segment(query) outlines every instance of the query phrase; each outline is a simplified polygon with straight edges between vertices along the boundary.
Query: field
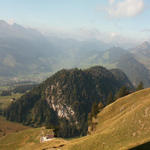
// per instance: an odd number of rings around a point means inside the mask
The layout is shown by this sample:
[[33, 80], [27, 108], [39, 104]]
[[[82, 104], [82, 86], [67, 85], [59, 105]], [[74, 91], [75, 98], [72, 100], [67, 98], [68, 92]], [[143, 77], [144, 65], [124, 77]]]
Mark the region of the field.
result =
[[[0, 116], [0, 138], [6, 136], [8, 134], [12, 133], [16, 133], [22, 130], [27, 129], [30, 127], [26, 127], [20, 124], [11, 122], [6, 120], [4, 117]], [[14, 98], [16, 99], [20, 97], [22, 95], [20, 94], [14, 94], [11, 96], [0, 96], [0, 111], [6, 108], [12, 103], [11, 99]]]
[[5, 150], [36, 150], [53, 149], [57, 150], [57, 148], [61, 147], [67, 143], [67, 141], [62, 139], [57, 138], [57, 139], [55, 138], [48, 142], [42, 143], [40, 143], [40, 139], [42, 131], [42, 128], [29, 128], [31, 129], [26, 129], [22, 131], [6, 135], [6, 136], [0, 138], [0, 149]]
[[[97, 118], [98, 122], [97, 126], [95, 131], [89, 135], [84, 137], [67, 140], [59, 138], [56, 138], [48, 142], [44, 143], [40, 143], [41, 128], [31, 128], [20, 131], [13, 133], [8, 134], [0, 138], [0, 149], [7, 150], [127, 150], [150, 141], [150, 89], [144, 89], [144, 90], [134, 93], [120, 99], [104, 108], [102, 112], [99, 113]], [[0, 118], [4, 121], [5, 123], [4, 118]]]
[[24, 126], [18, 123], [14, 123], [6, 120], [4, 117], [0, 116], [0, 138], [5, 136], [11, 133], [16, 133], [25, 129], [28, 129], [29, 127]]
[[8, 108], [9, 103], [10, 105], [12, 101], [10, 100], [13, 98], [17, 99], [23, 94], [13, 94], [10, 96], [0, 96], [0, 110], [2, 110], [6, 108], [7, 106]]
[[[40, 143], [40, 139], [42, 131], [42, 128], [32, 128], [24, 126], [21, 124], [8, 121], [4, 118], [5, 117], [0, 116], [0, 149], [5, 150], [14, 150], [18, 149], [23, 150], [34, 150], [32, 149], [40, 150], [46, 147], [51, 148], [57, 149], [57, 147], [60, 147], [64, 145], [67, 141], [62, 139], [56, 138], [58, 139], [54, 139], [50, 142], [44, 143]], [[22, 94], [14, 94], [11, 96], [0, 96], [0, 110], [2, 110], [6, 108], [12, 103], [11, 99], [14, 98], [16, 99], [20, 97]], [[46, 132], [50, 130], [45, 129]]]

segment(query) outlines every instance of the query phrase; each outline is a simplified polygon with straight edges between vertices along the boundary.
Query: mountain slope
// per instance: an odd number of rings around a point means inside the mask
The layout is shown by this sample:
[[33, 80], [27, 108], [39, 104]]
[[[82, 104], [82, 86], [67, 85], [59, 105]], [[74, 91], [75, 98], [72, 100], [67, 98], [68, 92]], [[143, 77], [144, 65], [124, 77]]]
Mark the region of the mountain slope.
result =
[[[110, 45], [104, 43], [99, 41], [94, 40], [84, 41], [80, 41], [72, 39], [66, 39], [51, 35], [50, 38], [36, 30], [30, 28], [26, 28], [22, 26], [15, 23], [11, 25], [4, 21], [0, 20], [0, 73], [0, 77], [8, 77], [8, 78], [24, 76], [26, 78], [28, 78], [28, 75], [33, 75], [37, 78], [37, 74], [41, 73], [45, 74], [51, 72], [55, 72], [63, 68], [71, 68], [77, 66], [78, 62], [83, 58], [86, 52], [89, 53], [94, 50], [100, 51], [106, 48], [110, 48]], [[82, 56], [77, 59], [78, 55]]]
[[49, 72], [53, 69], [51, 67], [56, 56], [57, 51], [51, 43], [39, 32], [35, 30], [22, 27], [22, 26], [16, 24], [10, 25], [8, 24], [4, 21], [0, 21], [0, 55], [0, 76], [5, 77], [14, 77], [23, 75], [34, 74], [44, 72]]
[[93, 102], [103, 102], [103, 104], [106, 104], [106, 98], [111, 91], [114, 94], [124, 85], [128, 86], [130, 89], [134, 89], [130, 82], [127, 78], [125, 74], [118, 78], [119, 74], [115, 75], [110, 71], [100, 66], [96, 66], [85, 70], [74, 69], [68, 70], [62, 70], [58, 72], [37, 87], [32, 90], [28, 93], [23, 96], [9, 107], [6, 112], [5, 115], [9, 120], [14, 121], [21, 122], [27, 125], [38, 127], [44, 125], [49, 126], [47, 127], [55, 128], [57, 136], [66, 137], [76, 136], [81, 135], [85, 135], [87, 131], [87, 116], [91, 109]]
[[22, 124], [15, 123], [8, 121], [4, 118], [1, 116], [0, 117], [0, 138], [2, 138], [7, 135], [11, 133], [16, 133], [23, 130], [27, 129], [31, 129], [29, 127], [21, 125]]
[[[41, 129], [39, 128], [27, 130], [6, 136], [0, 139], [0, 148], [6, 150], [4, 149], [10, 150], [15, 147], [17, 149], [29, 149], [33, 150], [50, 149], [73, 150], [101, 150], [99, 149], [106, 150], [127, 150], [137, 146], [145, 143], [149, 143], [150, 139], [150, 122], [149, 118], [150, 114], [150, 89], [143, 89], [145, 90], [138, 91], [120, 99], [104, 108], [103, 111], [98, 114], [97, 121], [98, 123], [94, 132], [89, 135], [84, 137], [67, 140], [62, 139], [58, 138], [46, 143], [40, 143], [39, 140]], [[16, 143], [16, 139], [18, 139], [17, 141]]]
[[134, 55], [128, 51], [117, 47], [114, 47], [110, 49], [106, 51], [105, 51], [101, 57], [100, 62], [100, 64], [103, 64], [105, 66], [109, 66], [109, 68], [118, 68], [122, 70], [128, 77], [130, 81], [131, 81], [134, 86], [137, 86], [141, 80], [142, 81], [143, 81], [145, 87], [149, 87], [150, 85], [150, 72], [143, 64], [136, 60]]
[[84, 150], [82, 149], [91, 150], [100, 150], [98, 149], [109, 150], [123, 149], [125, 150], [150, 141], [150, 127], [149, 129], [150, 123], [149, 117], [150, 115], [150, 108], [149, 110], [150, 102], [150, 89], [145, 89], [138, 92], [136, 92], [120, 99], [104, 108], [103, 111], [98, 114], [98, 124], [95, 132], [88, 136], [73, 140], [69, 144], [64, 147], [64, 150]]
[[150, 70], [150, 58], [149, 60], [150, 56], [150, 43], [146, 41], [147, 42], [145, 42], [133, 49], [131, 51], [137, 60], [138, 61], [143, 64]]
[[[135, 49], [132, 54], [128, 51], [118, 47], [112, 47], [112, 45], [107, 43], [107, 44], [97, 40], [90, 39], [86, 41], [79, 41], [79, 40], [63, 38], [52, 35], [48, 37], [33, 29], [23, 27], [17, 24], [10, 25], [4, 21], [0, 20], [0, 76], [1, 82], [5, 80], [6, 83], [9, 79], [13, 80], [17, 79], [26, 80], [33, 80], [38, 81], [44, 79], [53, 73], [63, 68], [71, 68], [75, 67], [86, 68], [95, 65], [102, 65], [108, 68], [118, 68], [124, 71], [133, 84], [137, 86], [140, 81], [143, 81], [145, 86], [146, 87], [150, 86], [150, 80], [148, 67], [149, 63], [149, 51], [150, 45], [147, 43], [144, 44]], [[136, 79], [134, 79], [134, 75], [136, 75]], [[133, 66], [133, 71], [132, 69], [130, 66]], [[141, 74], [142, 71], [145, 74]], [[146, 64], [147, 68], [144, 66]], [[133, 59], [133, 61], [130, 60]]]
[[[5, 150], [39, 150], [50, 149], [57, 150], [57, 146], [58, 148], [67, 143], [67, 141], [63, 139], [59, 138], [55, 138], [52, 140], [48, 142], [42, 143], [40, 143], [40, 139], [43, 129], [41, 128], [29, 128], [31, 129], [26, 129], [22, 131], [18, 131], [18, 132], [11, 134], [9, 134], [1, 138], [0, 139], [0, 149]], [[49, 133], [50, 133], [50, 131], [46, 129], [44, 132]]]
[[137, 61], [133, 56], [128, 54], [129, 55], [123, 55], [118, 62], [117, 67], [118, 68], [122, 69], [127, 75], [130, 80], [134, 86], [137, 86], [141, 80], [143, 82], [145, 87], [149, 87], [150, 85], [150, 71], [142, 64]]
[[[118, 68], [122, 70], [128, 77], [134, 86], [137, 86], [141, 80], [142, 81], [143, 81], [145, 87], [149, 87], [150, 85], [150, 71], [139, 61], [135, 58], [134, 54], [130, 53], [130, 52], [119, 47], [112, 47], [112, 48], [100, 52], [98, 51], [91, 51], [90, 55], [86, 55], [86, 57], [81, 59], [79, 62], [78, 66], [82, 67], [94, 65], [101, 65], [110, 69], [114, 68]], [[78, 56], [75, 57], [78, 58]]]
[[[124, 71], [132, 83], [136, 86], [138, 85], [140, 81], [144, 82], [145, 87], [150, 87], [150, 71], [146, 68], [149, 68], [150, 44], [146, 42], [142, 45], [132, 50], [132, 53], [119, 47], [114, 47], [113, 48], [111, 44], [107, 44], [97, 40], [90, 39], [86, 41], [81, 41], [73, 39], [62, 38], [52, 35], [48, 37], [35, 30], [29, 28], [25, 28], [17, 24], [10, 25], [4, 21], [0, 20], [0, 81], [8, 82], [8, 79], [15, 80], [29, 80], [42, 81], [51, 74], [63, 68], [71, 68], [76, 67], [85, 68], [90, 67], [94, 65], [102, 65], [108, 68], [118, 68]], [[143, 74], [140, 73], [143, 72]]]
[[130, 88], [133, 89], [134, 89], [134, 88], [131, 82], [123, 71], [119, 69], [112, 69], [110, 70], [119, 82], [120, 80], [122, 84], [123, 87], [124, 85], [130, 89]]

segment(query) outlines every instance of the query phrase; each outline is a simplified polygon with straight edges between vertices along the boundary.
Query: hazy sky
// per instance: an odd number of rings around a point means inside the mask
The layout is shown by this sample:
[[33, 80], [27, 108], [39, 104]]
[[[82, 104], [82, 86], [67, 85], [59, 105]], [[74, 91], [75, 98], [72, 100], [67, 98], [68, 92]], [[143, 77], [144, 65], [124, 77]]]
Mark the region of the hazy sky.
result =
[[82, 30], [91, 30], [108, 33], [113, 37], [117, 35], [121, 35], [130, 37], [149, 38], [150, 34], [150, 0], [0, 0], [0, 19], [8, 21], [11, 23], [14, 22], [29, 27], [34, 27], [43, 30], [69, 31], [81, 29]]

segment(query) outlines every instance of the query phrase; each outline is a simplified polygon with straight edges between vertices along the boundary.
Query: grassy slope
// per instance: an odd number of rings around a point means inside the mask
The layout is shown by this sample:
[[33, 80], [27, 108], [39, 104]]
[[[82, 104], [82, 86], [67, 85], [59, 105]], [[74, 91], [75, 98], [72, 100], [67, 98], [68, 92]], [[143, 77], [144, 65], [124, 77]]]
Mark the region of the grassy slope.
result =
[[[4, 136], [10, 133], [18, 132], [18, 131], [26, 129], [28, 127], [26, 127], [22, 125], [17, 123], [13, 123], [9, 121], [6, 121], [6, 119], [0, 116], [0, 137]], [[11, 96], [0, 96], [0, 111], [6, 108], [12, 103], [11, 100], [12, 98], [16, 98], [16, 99], [20, 97], [22, 95], [20, 94], [14, 94]]]
[[26, 143], [34, 142], [37, 143], [38, 141], [38, 139], [34, 138], [38, 136], [36, 135], [39, 135], [38, 129], [26, 129], [28, 130], [24, 130], [17, 133], [9, 134], [1, 138], [0, 139], [0, 149], [7, 150], [15, 150], [26, 146]]
[[5, 136], [11, 133], [16, 133], [25, 129], [28, 129], [29, 127], [24, 126], [18, 123], [15, 123], [8, 121], [4, 118], [0, 116], [0, 138]]
[[[40, 138], [42, 129], [40, 128], [32, 128], [24, 126], [21, 124], [8, 121], [4, 118], [5, 117], [0, 116], [0, 150], [2, 149], [3, 150], [32, 150], [37, 149], [35, 150], [40, 150], [44, 148], [58, 147], [61, 145], [62, 145], [67, 142], [66, 141], [62, 139], [54, 139], [52, 143], [50, 142], [42, 143], [41, 145], [40, 140]], [[14, 94], [11, 96], [0, 96], [0, 110], [7, 108], [11, 103], [11, 99], [14, 98], [18, 98], [22, 95], [20, 94]]]
[[127, 149], [143, 143], [149, 141], [150, 141], [150, 89], [147, 89], [140, 91], [127, 96], [118, 100], [112, 104], [106, 107], [98, 116], [98, 123], [97, 127], [96, 132], [91, 135], [85, 137], [70, 141], [64, 148], [66, 150], [66, 149], [71, 150], [99, 150], [101, 149], [106, 150], [110, 150]]
[[9, 104], [11, 104], [11, 99], [14, 98], [18, 99], [22, 94], [13, 94], [10, 96], [0, 96], [0, 110], [5, 109], [7, 107], [8, 107]]
[[[17, 133], [10, 134], [0, 139], [0, 149], [7, 150], [15, 149], [24, 150], [29, 149], [27, 150], [31, 150], [52, 149], [57, 150], [55, 149], [66, 150], [102, 150], [117, 150], [128, 149], [137, 145], [143, 144], [144, 143], [150, 141], [150, 118], [149, 120], [150, 114], [150, 89], [146, 89], [141, 91], [140, 91], [120, 99], [105, 108], [98, 116], [98, 123], [96, 131], [90, 135], [80, 138], [73, 139], [71, 140], [55, 139], [49, 142], [43, 143], [41, 144], [39, 141], [41, 130], [40, 128], [34, 129], [29, 129], [21, 131]], [[60, 145], [64, 145], [64, 147], [60, 147]], [[52, 147], [59, 147], [59, 148], [54, 148]]]
[[40, 139], [42, 128], [31, 128], [29, 129], [28, 129], [21, 131], [17, 133], [9, 134], [7, 136], [0, 138], [0, 149], [5, 150], [40, 150], [49, 148], [58, 147], [61, 145], [64, 145], [67, 141], [57, 138], [59, 139], [54, 139], [51, 141], [44, 143], [40, 143]]

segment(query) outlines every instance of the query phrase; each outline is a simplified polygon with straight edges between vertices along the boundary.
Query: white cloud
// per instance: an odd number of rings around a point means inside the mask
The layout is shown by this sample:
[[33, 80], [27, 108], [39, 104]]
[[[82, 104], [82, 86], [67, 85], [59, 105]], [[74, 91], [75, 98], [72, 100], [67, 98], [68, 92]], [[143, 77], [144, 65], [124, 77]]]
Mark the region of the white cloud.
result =
[[111, 35], [110, 36], [113, 38], [119, 35], [118, 34], [118, 33], [113, 32], [109, 34]]
[[70, 31], [63, 31], [59, 30], [49, 29], [49, 31], [45, 32], [44, 35], [48, 36], [57, 37], [65, 39], [74, 39], [80, 41], [89, 41], [95, 39], [93, 40], [98, 40], [105, 43], [108, 43], [108, 45], [112, 45], [121, 47], [128, 48], [134, 47], [138, 44], [137, 43], [141, 42], [141, 41], [140, 37], [136, 38], [131, 36], [124, 35], [118, 32], [102, 32], [98, 29], [94, 29], [84, 27]]
[[112, 2], [111, 4], [112, 4], [108, 9], [107, 7], [107, 11], [110, 16], [117, 17], [117, 18], [124, 17], [133, 17], [141, 13], [144, 9], [144, 1], [142, 0], [124, 0], [114, 4], [113, 3], [113, 0], [108, 1], [111, 2]]
[[8, 24], [12, 25], [16, 22], [13, 21], [15, 20], [11, 18], [10, 20], [9, 18], [8, 22], [7, 20]]
[[112, 4], [116, 1], [114, 0], [109, 0], [109, 3]]

